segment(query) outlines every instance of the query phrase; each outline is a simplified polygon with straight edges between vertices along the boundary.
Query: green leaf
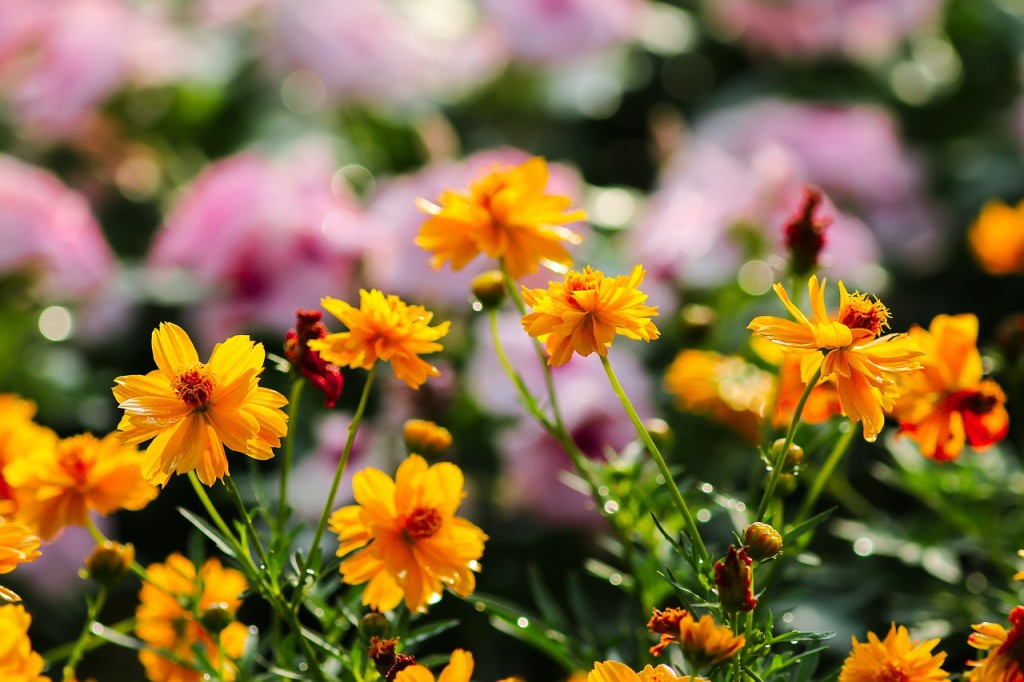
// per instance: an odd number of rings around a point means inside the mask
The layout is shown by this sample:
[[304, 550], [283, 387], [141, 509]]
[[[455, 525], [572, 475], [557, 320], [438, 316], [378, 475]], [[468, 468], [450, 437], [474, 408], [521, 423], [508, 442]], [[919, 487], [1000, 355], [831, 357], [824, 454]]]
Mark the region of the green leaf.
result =
[[479, 609], [491, 614], [491, 624], [497, 629], [541, 651], [563, 666], [565, 670], [570, 672], [585, 666], [582, 662], [576, 660], [569, 651], [569, 641], [565, 634], [544, 624], [541, 619], [526, 612], [516, 605], [497, 598], [477, 593], [464, 599]]
[[804, 521], [787, 531], [784, 536], [784, 547], [798, 538], [827, 520], [835, 510], [836, 506], [818, 514]]
[[179, 513], [183, 516], [201, 532], [209, 538], [221, 552], [232, 558], [238, 559], [237, 554], [228, 541], [217, 531], [208, 525], [206, 521], [197, 516], [189, 510], [182, 507], [177, 507]]
[[772, 637], [771, 644], [787, 642], [792, 643], [806, 641], [823, 641], [828, 640], [834, 637], [836, 633], [832, 632], [798, 631], [789, 631], [777, 637]]
[[406, 637], [402, 639], [405, 645], [411, 647], [417, 644], [455, 627], [459, 624], [459, 620], [455, 619], [450, 619], [427, 624], [411, 631]]
[[568, 629], [568, 622], [564, 613], [558, 605], [544, 583], [536, 566], [531, 565], [527, 573], [533, 598], [546, 621], [556, 628], [564, 631]]

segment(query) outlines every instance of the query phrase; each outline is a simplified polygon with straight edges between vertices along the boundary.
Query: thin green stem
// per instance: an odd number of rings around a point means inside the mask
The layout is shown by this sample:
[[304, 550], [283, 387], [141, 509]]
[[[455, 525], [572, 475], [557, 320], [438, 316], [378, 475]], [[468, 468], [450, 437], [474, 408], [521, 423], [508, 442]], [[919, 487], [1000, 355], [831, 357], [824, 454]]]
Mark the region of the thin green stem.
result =
[[536, 399], [529, 390], [521, 376], [514, 368], [506, 353], [499, 334], [497, 310], [492, 308], [489, 312], [490, 328], [496, 355], [504, 371], [516, 389], [529, 412], [542, 423], [545, 428], [551, 432], [555, 426], [539, 408]]
[[75, 673], [77, 666], [85, 652], [86, 645], [90, 638], [92, 625], [97, 619], [105, 603], [107, 596], [107, 587], [101, 584], [95, 598], [89, 601], [86, 621], [81, 632], [72, 649], [68, 660], [63, 670], [63, 682], [70, 682], [76, 679]]
[[828, 457], [812, 482], [810, 489], [800, 508], [796, 517], [793, 522], [794, 527], [810, 516], [821, 493], [832, 476], [836, 468], [849, 449], [857, 429], [852, 426], [839, 437]]
[[294, 441], [301, 397], [303, 388], [306, 382], [301, 376], [296, 376], [293, 380], [289, 395], [288, 418], [288, 428], [282, 453], [282, 466], [279, 492], [276, 534], [281, 537], [284, 533], [288, 513], [288, 484], [294, 456]]
[[[742, 682], [742, 660], [743, 648], [733, 656], [733, 672], [732, 676], [733, 682]], [[740, 633], [740, 617], [739, 612], [733, 615], [732, 621], [733, 631], [736, 634]]]
[[[87, 517], [86, 527], [95, 541], [99, 544], [107, 542], [111, 542], [107, 536], [97, 527], [92, 517]], [[133, 560], [130, 566], [130, 570], [142, 580], [146, 582], [150, 582], [145, 567]]]
[[636, 412], [629, 398], [623, 389], [609, 361], [606, 356], [601, 356], [601, 361], [615, 393], [625, 409], [638, 434], [655, 461], [664, 479], [676, 507], [682, 517], [691, 542], [697, 552], [699, 558], [705, 567], [710, 565], [710, 557], [704, 544], [693, 516], [679, 488], [675, 483], [674, 479], [663, 456]]
[[763, 521], [775, 491], [787, 453], [794, 440], [801, 421], [802, 412], [809, 396], [821, 377], [821, 368], [819, 367], [807, 384], [796, 406], [792, 420], [783, 445], [773, 462], [766, 487], [758, 506], [757, 521]]
[[223, 535], [234, 544], [238, 545], [238, 541], [212, 502], [204, 486], [193, 469], [187, 475], [192, 486], [196, 494], [208, 515]]
[[224, 476], [224, 483], [234, 501], [239, 514], [242, 518], [252, 543], [263, 566], [267, 568], [270, 564], [269, 557], [257, 532], [243, 500], [237, 487], [232, 477], [229, 474]]

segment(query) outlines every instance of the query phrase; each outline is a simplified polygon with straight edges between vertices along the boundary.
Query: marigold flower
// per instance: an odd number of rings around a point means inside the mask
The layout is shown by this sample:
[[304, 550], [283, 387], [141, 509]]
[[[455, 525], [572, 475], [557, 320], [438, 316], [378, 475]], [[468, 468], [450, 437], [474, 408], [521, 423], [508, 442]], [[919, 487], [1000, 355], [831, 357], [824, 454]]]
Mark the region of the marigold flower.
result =
[[50, 678], [41, 675], [44, 665], [42, 657], [33, 650], [28, 635], [31, 617], [19, 603], [0, 606], [0, 678], [6, 682], [50, 682]]
[[0, 574], [11, 573], [19, 564], [31, 562], [39, 557], [40, 538], [25, 526], [11, 522], [0, 516]]
[[296, 314], [296, 328], [287, 331], [284, 350], [285, 355], [295, 369], [299, 371], [312, 385], [324, 394], [324, 405], [329, 409], [335, 406], [343, 390], [344, 380], [339, 367], [322, 359], [319, 353], [308, 348], [308, 341], [324, 338], [328, 333], [321, 320], [323, 315], [320, 311], [298, 310]]
[[594, 668], [586, 677], [586, 682], [664, 682], [672, 680], [677, 680], [683, 682], [707, 682], [702, 677], [679, 676], [669, 667], [665, 665], [654, 667], [648, 665], [638, 673], [622, 663], [615, 661], [596, 662]]
[[395, 376], [417, 390], [429, 376], [440, 376], [438, 369], [421, 359], [420, 355], [440, 351], [443, 347], [436, 341], [447, 334], [451, 322], [445, 321], [433, 327], [429, 326], [434, 315], [422, 306], [407, 304], [394, 295], [385, 296], [380, 290], [360, 290], [360, 307], [356, 308], [341, 300], [327, 297], [321, 301], [324, 308], [345, 324], [349, 331], [331, 334], [322, 339], [310, 341], [309, 347], [327, 361], [352, 368], [369, 369], [379, 360], [391, 363]]
[[1024, 644], [1021, 639], [1024, 634], [1024, 606], [1015, 606], [1009, 615], [1010, 631], [1000, 624], [987, 622], [971, 625], [975, 632], [968, 637], [968, 644], [977, 649], [990, 652], [985, 658], [979, 661], [967, 661], [973, 668], [969, 674], [970, 682], [1016, 682], [1024, 679], [1024, 669], [1020, 660], [1019, 652]]
[[18, 459], [5, 469], [7, 480], [14, 490], [18, 508], [16, 518], [34, 530], [45, 540], [52, 540], [69, 525], [86, 526], [90, 510], [105, 515], [121, 509], [136, 511], [143, 508], [156, 496], [157, 491], [142, 474], [143, 455], [134, 447], [123, 444], [115, 432], [100, 440], [88, 433], [60, 440], [53, 449], [36, 453], [35, 457]]
[[52, 448], [57, 440], [56, 434], [32, 421], [36, 411], [35, 403], [11, 394], [0, 394], [0, 517], [12, 517], [16, 509], [16, 503], [13, 490], [6, 479], [5, 471], [8, 464], [23, 457], [34, 457], [36, 452], [44, 452]]
[[[176, 553], [169, 556], [164, 563], [156, 563], [147, 567], [147, 579], [139, 594], [140, 603], [136, 611], [136, 635], [151, 647], [166, 650], [188, 663], [196, 660], [195, 647], [200, 647], [212, 665], [224, 669], [226, 680], [234, 680], [236, 668], [232, 662], [242, 656], [248, 629], [244, 624], [232, 622], [216, 636], [206, 630], [201, 623], [202, 616], [210, 607], [223, 608], [233, 617], [241, 602], [239, 595], [249, 587], [244, 575], [236, 570], [223, 568], [217, 558], [208, 559], [198, 571], [191, 561]], [[146, 650], [139, 653], [150, 682], [197, 682], [202, 679], [202, 674], [162, 657], [156, 651]], [[222, 667], [221, 650], [228, 660]]]
[[1015, 207], [1011, 207], [999, 201], [987, 202], [968, 233], [968, 240], [976, 258], [983, 269], [991, 275], [1009, 275], [1024, 271], [1024, 200]]
[[522, 325], [529, 335], [540, 339], [546, 343], [550, 366], [560, 366], [568, 362], [574, 352], [584, 356], [595, 353], [605, 357], [616, 334], [648, 342], [659, 337], [659, 332], [650, 318], [657, 316], [657, 307], [643, 305], [648, 296], [637, 288], [644, 278], [646, 271], [638, 264], [628, 276], [607, 277], [600, 271], [587, 266], [582, 272], [570, 271], [563, 282], [550, 282], [547, 289], [522, 289], [523, 299], [534, 310], [522, 318]]
[[339, 535], [338, 557], [343, 557], [356, 550], [361, 550], [341, 562], [340, 570], [343, 582], [355, 585], [370, 581], [363, 593], [363, 604], [381, 611], [393, 609], [404, 599], [411, 612], [426, 611], [425, 606], [447, 586], [463, 597], [475, 590], [475, 575], [487, 536], [475, 525], [454, 515], [463, 497], [463, 474], [455, 464], [443, 462], [429, 467], [421, 456], [411, 455], [399, 466], [394, 482], [387, 474], [369, 467], [353, 477], [354, 494], [357, 504], [339, 508], [330, 518], [330, 529]]
[[911, 339], [925, 354], [919, 358], [923, 369], [900, 375], [901, 394], [895, 405], [894, 414], [900, 422], [900, 431], [918, 444], [924, 456], [940, 460], [951, 460], [957, 458], [966, 443], [979, 450], [1005, 438], [1009, 427], [1009, 418], [1004, 404], [1006, 399], [1002, 390], [994, 381], [982, 379], [983, 371], [981, 357], [977, 348], [978, 320], [972, 313], [953, 316], [941, 315], [934, 318], [928, 331], [915, 326], [908, 332]]
[[269, 459], [287, 431], [287, 417], [281, 409], [288, 402], [280, 393], [257, 385], [266, 358], [262, 344], [254, 344], [248, 336], [236, 335], [215, 346], [208, 363], [200, 362], [195, 348], [185, 331], [171, 323], [163, 323], [152, 333], [152, 349], [158, 369], [144, 375], [118, 376], [113, 392], [125, 414], [119, 425], [124, 443], [136, 444], [153, 439], [146, 452], [145, 476], [151, 483], [164, 485], [172, 473], [183, 474], [194, 470], [208, 487], [229, 472], [224, 446], [259, 460]]
[[432, 253], [431, 265], [438, 270], [447, 262], [453, 270], [460, 270], [483, 252], [488, 258], [502, 259], [510, 276], [516, 279], [536, 271], [541, 264], [562, 273], [572, 264], [572, 258], [562, 243], [578, 244], [582, 239], [563, 225], [585, 219], [587, 214], [581, 210], [569, 210], [572, 202], [569, 197], [546, 193], [548, 169], [544, 158], [534, 157], [518, 166], [497, 166], [471, 184], [468, 193], [446, 190], [439, 199], [440, 206], [421, 199], [418, 203], [420, 209], [431, 216], [423, 223], [415, 244]]
[[793, 304], [781, 284], [775, 284], [774, 289], [796, 322], [772, 316], [758, 316], [747, 326], [757, 335], [763, 336], [801, 357], [801, 381], [808, 382], [820, 368], [822, 379], [834, 378], [843, 412], [852, 420], [862, 422], [865, 440], [874, 441], [884, 425], [884, 411], [892, 409], [898, 390], [893, 374], [920, 368], [917, 358], [921, 353], [915, 349], [906, 335], [878, 335], [888, 326], [889, 312], [881, 302], [859, 293], [849, 293], [840, 281], [840, 306], [837, 319], [831, 320], [826, 313], [824, 298], [825, 279], [820, 284], [816, 276], [811, 276], [808, 285], [813, 316], [810, 320]]
[[742, 635], [736, 636], [728, 626], [718, 626], [711, 615], [706, 614], [697, 620], [686, 610], [679, 608], [671, 608], [664, 611], [655, 610], [647, 627], [654, 633], [660, 635], [660, 642], [649, 649], [652, 655], [659, 656], [669, 644], [676, 643], [680, 646], [686, 659], [694, 668], [699, 669], [726, 660], [731, 657], [744, 646], [746, 638]]
[[906, 627], [892, 624], [889, 632], [883, 641], [872, 632], [868, 632], [868, 642], [862, 643], [852, 637], [852, 650], [842, 666], [838, 682], [877, 682], [881, 680], [899, 680], [903, 682], [928, 682], [948, 679], [950, 674], [941, 668], [946, 656], [943, 652], [932, 655], [932, 650], [940, 640], [912, 641]]

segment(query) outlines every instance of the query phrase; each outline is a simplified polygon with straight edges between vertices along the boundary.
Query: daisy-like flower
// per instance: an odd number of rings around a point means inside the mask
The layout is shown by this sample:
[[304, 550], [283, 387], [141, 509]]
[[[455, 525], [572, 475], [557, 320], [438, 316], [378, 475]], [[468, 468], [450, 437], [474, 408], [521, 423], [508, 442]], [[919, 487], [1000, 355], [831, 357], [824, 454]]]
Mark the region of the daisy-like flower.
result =
[[462, 471], [454, 464], [442, 462], [429, 467], [422, 457], [412, 454], [399, 467], [394, 480], [378, 469], [368, 468], [354, 475], [353, 485], [356, 504], [340, 508], [330, 518], [330, 529], [339, 536], [338, 556], [345, 557], [354, 551], [358, 552], [341, 562], [340, 571], [343, 582], [354, 585], [369, 582], [363, 593], [363, 604], [380, 611], [394, 609], [403, 599], [412, 612], [420, 611], [447, 586], [463, 597], [475, 590], [475, 575], [487, 536], [475, 525], [454, 515], [464, 496]]
[[968, 233], [968, 241], [981, 267], [990, 274], [1000, 276], [1024, 272], [1024, 200], [1014, 208], [999, 201], [991, 201], [985, 205]]
[[935, 654], [931, 652], [940, 639], [921, 641], [912, 641], [906, 628], [892, 624], [889, 632], [882, 641], [872, 632], [868, 632], [868, 641], [860, 644], [854, 636], [852, 640], [853, 648], [844, 663], [839, 678], [839, 682], [875, 682], [893, 680], [904, 682], [929, 682], [949, 679], [949, 673], [941, 668], [947, 654], [942, 652]]
[[522, 325], [528, 334], [545, 342], [549, 356], [548, 365], [560, 366], [568, 362], [574, 352], [584, 356], [595, 353], [605, 357], [616, 334], [648, 342], [659, 337], [659, 332], [651, 319], [657, 315], [657, 307], [643, 305], [648, 296], [638, 289], [645, 276], [643, 267], [637, 264], [628, 276], [607, 277], [600, 271], [587, 266], [582, 272], [570, 271], [563, 282], [550, 282], [547, 289], [522, 289], [523, 299], [534, 310], [522, 318]]
[[[151, 647], [168, 651], [187, 662], [196, 661], [195, 647], [200, 648], [213, 666], [224, 671], [226, 680], [234, 680], [236, 668], [232, 662], [242, 656], [248, 631], [246, 626], [236, 621], [230, 622], [218, 632], [212, 632], [204, 623], [204, 616], [213, 611], [217, 612], [218, 627], [223, 626], [223, 615], [232, 620], [241, 602], [239, 595], [249, 587], [244, 575], [236, 570], [223, 568], [217, 558], [208, 559], [198, 571], [191, 561], [176, 553], [169, 556], [164, 563], [152, 564], [146, 568], [147, 579], [139, 594], [140, 603], [136, 612], [136, 635]], [[160, 656], [158, 652], [146, 649], [138, 655], [151, 682], [197, 682], [203, 678], [202, 674]], [[222, 664], [221, 651], [228, 660]]]
[[35, 457], [37, 452], [42, 453], [52, 449], [57, 440], [56, 434], [32, 421], [36, 411], [35, 403], [11, 394], [0, 394], [0, 517], [12, 517], [16, 509], [14, 491], [7, 481], [5, 473], [8, 465], [18, 459]]
[[53, 540], [67, 525], [86, 526], [90, 510], [105, 515], [121, 509], [136, 511], [146, 506], [157, 495], [157, 489], [147, 481], [142, 472], [143, 456], [135, 447], [123, 444], [116, 432], [99, 439], [89, 433], [62, 439], [49, 451], [38, 452], [33, 458], [19, 458], [5, 469], [6, 479], [14, 490], [18, 509], [16, 518], [37, 532], [45, 541]]
[[737, 636], [729, 627], [717, 625], [711, 615], [706, 614], [697, 621], [686, 609], [670, 608], [663, 611], [655, 609], [647, 627], [651, 632], [660, 635], [660, 642], [649, 649], [652, 655], [659, 656], [670, 643], [679, 644], [685, 658], [696, 670], [727, 660], [737, 653], [746, 644], [744, 635]]
[[10, 522], [0, 517], [0, 574], [9, 573], [22, 563], [32, 562], [40, 556], [38, 549], [40, 545], [40, 538], [23, 525]]
[[834, 378], [843, 412], [852, 420], [862, 422], [865, 440], [872, 441], [876, 439], [884, 423], [884, 411], [892, 409], [898, 390], [894, 374], [921, 368], [917, 358], [921, 354], [904, 334], [879, 336], [888, 325], [889, 312], [882, 303], [857, 292], [849, 294], [843, 284], [839, 281], [840, 305], [837, 319], [831, 319], [826, 312], [824, 297], [825, 282], [812, 275], [808, 284], [812, 313], [810, 319], [792, 303], [781, 284], [774, 284], [775, 291], [796, 322], [771, 316], [758, 316], [747, 326], [757, 335], [762, 336], [786, 348], [789, 352], [801, 354], [801, 380], [807, 383], [820, 368], [822, 379]]
[[1004, 438], [1008, 432], [1009, 422], [1003, 390], [993, 380], [984, 380], [981, 357], [977, 348], [978, 320], [972, 313], [954, 316], [942, 315], [935, 317], [927, 331], [918, 327], [911, 328], [908, 335], [925, 354], [920, 359], [922, 370], [899, 375], [901, 394], [895, 405], [894, 414], [900, 422], [900, 431], [916, 442], [925, 456], [939, 460], [951, 460], [957, 458], [966, 443], [977, 449], [985, 448]]
[[309, 342], [309, 348], [319, 353], [325, 361], [352, 368], [369, 369], [379, 360], [391, 363], [395, 376], [417, 390], [429, 376], [440, 376], [438, 369], [423, 360], [420, 355], [440, 351], [443, 347], [436, 341], [447, 334], [451, 322], [445, 321], [431, 328], [433, 314], [421, 306], [407, 304], [394, 295], [385, 296], [380, 290], [361, 290], [359, 308], [338, 299], [327, 297], [321, 301], [324, 308], [345, 324], [349, 331], [331, 334]]
[[6, 682], [51, 682], [49, 677], [41, 675], [44, 665], [42, 657], [33, 650], [28, 634], [31, 617], [19, 603], [0, 606], [0, 678]]
[[201, 481], [209, 486], [229, 472], [224, 446], [259, 460], [269, 459], [287, 431], [287, 417], [281, 409], [288, 402], [280, 393], [257, 385], [266, 358], [262, 344], [254, 344], [248, 336], [234, 336], [215, 346], [208, 363], [200, 362], [195, 348], [185, 331], [172, 323], [163, 323], [152, 333], [152, 349], [158, 369], [144, 375], [118, 376], [113, 392], [125, 414], [119, 425], [124, 443], [137, 444], [153, 439], [147, 449], [143, 473], [151, 483], [164, 485], [172, 473], [182, 474], [195, 470]]
[[415, 244], [432, 253], [431, 264], [438, 269], [448, 262], [453, 270], [460, 270], [482, 253], [488, 257], [503, 260], [510, 276], [516, 279], [536, 271], [541, 264], [563, 273], [573, 262], [563, 243], [579, 243], [581, 238], [563, 225], [585, 219], [587, 214], [581, 210], [569, 210], [572, 202], [569, 197], [546, 193], [548, 169], [544, 158], [535, 157], [518, 166], [498, 166], [471, 184], [468, 193], [446, 190], [439, 199], [440, 206], [421, 199], [417, 206], [431, 216], [423, 223]]
[[1016, 682], [1024, 679], [1024, 668], [1021, 663], [1019, 652], [1024, 644], [1024, 607], [1018, 605], [1008, 614], [1011, 627], [1009, 631], [1001, 624], [987, 622], [971, 625], [975, 632], [968, 637], [968, 644], [977, 649], [990, 652], [986, 657], [978, 661], [969, 661], [968, 664], [973, 668], [969, 674], [970, 682]]
[[596, 662], [593, 670], [587, 675], [586, 682], [665, 682], [669, 681], [692, 682], [707, 682], [702, 677], [679, 676], [670, 668], [664, 665], [653, 667], [649, 665], [639, 672], [634, 671], [626, 665], [616, 661]]
[[[470, 682], [474, 666], [473, 654], [457, 648], [451, 655], [449, 662], [438, 677], [436, 682]], [[394, 682], [435, 682], [435, 677], [429, 668], [415, 664], [400, 670], [394, 678]]]

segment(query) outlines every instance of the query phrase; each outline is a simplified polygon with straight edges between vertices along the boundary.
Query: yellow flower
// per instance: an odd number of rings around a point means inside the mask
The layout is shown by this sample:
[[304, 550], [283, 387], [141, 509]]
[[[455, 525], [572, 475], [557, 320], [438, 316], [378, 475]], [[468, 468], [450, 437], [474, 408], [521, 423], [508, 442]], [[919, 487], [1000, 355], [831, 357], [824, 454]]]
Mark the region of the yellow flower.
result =
[[44, 663], [42, 657], [32, 649], [28, 634], [31, 617], [20, 604], [0, 606], [0, 678], [5, 682], [50, 682], [50, 678], [41, 675]]
[[262, 344], [255, 344], [246, 336], [234, 336], [215, 346], [208, 363], [200, 362], [196, 351], [185, 331], [172, 323], [163, 323], [152, 334], [153, 353], [158, 369], [147, 374], [117, 377], [113, 392], [125, 414], [119, 425], [124, 442], [134, 445], [153, 439], [146, 452], [145, 476], [151, 483], [164, 485], [172, 473], [182, 474], [195, 470], [203, 483], [209, 486], [229, 472], [224, 446], [257, 459], [269, 459], [287, 431], [287, 417], [281, 409], [288, 402], [280, 393], [257, 385], [265, 357]]
[[820, 285], [816, 276], [811, 276], [808, 286], [813, 317], [809, 319], [792, 303], [783, 287], [776, 283], [774, 289], [796, 322], [772, 316], [758, 316], [747, 326], [757, 335], [763, 336], [801, 357], [801, 381], [809, 382], [817, 370], [821, 369], [821, 379], [834, 378], [843, 412], [852, 420], [862, 422], [865, 440], [874, 441], [884, 425], [884, 411], [892, 409], [898, 390], [893, 374], [920, 368], [917, 358], [922, 353], [915, 349], [906, 335], [879, 335], [888, 325], [889, 313], [882, 303], [857, 292], [850, 295], [840, 281], [840, 306], [837, 320], [830, 319], [826, 312], [824, 298], [825, 279]]
[[1020, 661], [1019, 652], [1022, 646], [1021, 638], [1024, 633], [1024, 607], [1016, 606], [1008, 616], [1012, 628], [1008, 631], [1003, 625], [988, 622], [972, 625], [975, 632], [968, 637], [968, 644], [977, 649], [991, 652], [981, 661], [968, 661], [973, 668], [969, 674], [970, 682], [1018, 682], [1024, 679], [1024, 670]]
[[1020, 273], [1024, 268], [1024, 201], [1013, 208], [999, 201], [991, 201], [984, 206], [977, 219], [968, 232], [968, 240], [977, 260], [985, 271], [993, 275], [1006, 275]]
[[419, 388], [429, 376], [440, 376], [438, 369], [421, 359], [420, 355], [440, 351], [443, 347], [436, 341], [447, 334], [451, 322], [445, 321], [433, 327], [429, 326], [434, 315], [421, 306], [407, 304], [394, 295], [385, 296], [380, 290], [360, 290], [360, 307], [356, 308], [341, 300], [327, 297], [321, 301], [324, 308], [344, 323], [349, 331], [331, 334], [322, 339], [309, 341], [309, 348], [318, 352], [325, 361], [352, 368], [370, 369], [378, 360], [390, 362], [396, 377], [415, 389]]
[[677, 675], [672, 669], [664, 665], [653, 667], [649, 665], [638, 673], [622, 663], [615, 661], [596, 662], [593, 670], [586, 677], [586, 682], [666, 682], [672, 680], [677, 680], [683, 682], [707, 682], [703, 678]]
[[883, 641], [872, 632], [868, 632], [868, 642], [859, 643], [856, 637], [852, 638], [853, 649], [843, 664], [838, 682], [875, 682], [893, 680], [904, 682], [926, 682], [949, 679], [949, 673], [940, 668], [946, 657], [946, 653], [931, 654], [932, 650], [940, 640], [912, 641], [906, 628], [892, 624], [889, 632]]
[[468, 193], [445, 191], [439, 199], [440, 207], [422, 199], [418, 202], [420, 209], [432, 216], [425, 221], [414, 243], [433, 254], [430, 262], [436, 270], [448, 262], [453, 270], [460, 270], [483, 252], [487, 257], [503, 260], [510, 276], [516, 279], [536, 271], [540, 264], [562, 273], [573, 261], [562, 242], [579, 244], [580, 238], [562, 225], [587, 218], [583, 210], [568, 211], [572, 202], [569, 197], [545, 193], [548, 180], [548, 168], [543, 158], [535, 157], [518, 166], [498, 166], [472, 183]]
[[403, 438], [408, 452], [419, 454], [430, 457], [436, 457], [448, 450], [452, 443], [452, 435], [448, 430], [430, 421], [418, 419], [411, 419], [406, 421], [403, 427]]
[[[136, 635], [152, 648], [167, 650], [188, 663], [197, 660], [193, 647], [200, 646], [213, 667], [221, 668], [220, 650], [229, 659], [223, 667], [227, 681], [235, 678], [235, 667], [232, 661], [241, 657], [248, 631], [247, 626], [233, 621], [218, 633], [209, 632], [202, 624], [202, 616], [209, 609], [224, 610], [233, 618], [241, 602], [239, 595], [247, 589], [247, 581], [240, 571], [223, 568], [217, 558], [208, 559], [197, 573], [195, 566], [182, 555], [176, 553], [169, 556], [165, 562], [147, 566], [147, 579], [139, 594], [140, 603], [136, 612]], [[157, 651], [146, 650], [139, 653], [150, 682], [196, 682], [202, 679], [202, 674], [161, 657]]]
[[40, 538], [23, 525], [12, 523], [0, 517], [0, 574], [9, 573], [22, 563], [32, 562], [40, 556], [38, 549], [40, 545]]
[[982, 360], [977, 348], [978, 318], [971, 314], [953, 316], [941, 315], [934, 318], [928, 331], [917, 327], [911, 328], [908, 335], [925, 354], [919, 359], [923, 366], [921, 370], [900, 375], [901, 394], [895, 405], [894, 414], [900, 422], [900, 431], [918, 444], [924, 456], [940, 460], [951, 460], [958, 457], [966, 443], [980, 450], [1003, 439], [1008, 432], [1009, 418], [1005, 406], [1006, 397], [999, 385], [991, 380], [983, 380]]
[[[449, 662], [437, 679], [437, 682], [469, 682], [474, 668], [474, 660], [472, 654], [458, 648], [452, 654]], [[398, 672], [393, 682], [435, 682], [435, 678], [432, 672], [427, 668], [417, 664], [406, 668]]]
[[522, 318], [523, 327], [530, 336], [539, 338], [546, 343], [550, 366], [564, 365], [575, 352], [583, 356], [595, 353], [605, 357], [616, 333], [632, 339], [648, 341], [658, 338], [659, 332], [650, 318], [657, 316], [657, 308], [643, 305], [648, 296], [637, 288], [643, 280], [646, 271], [638, 264], [628, 276], [606, 277], [603, 273], [588, 266], [582, 272], [570, 271], [563, 283], [550, 282], [547, 289], [522, 289], [524, 300], [534, 311]]
[[106, 515], [120, 509], [139, 510], [146, 506], [158, 492], [142, 475], [143, 456], [134, 446], [125, 446], [114, 432], [101, 440], [87, 433], [60, 440], [53, 449], [36, 453], [35, 457], [18, 459], [5, 469], [7, 480], [14, 490], [18, 508], [16, 518], [37, 532], [46, 541], [52, 540], [69, 525], [86, 526], [90, 510]]
[[35, 404], [11, 394], [0, 394], [0, 516], [11, 517], [17, 508], [13, 490], [6, 480], [6, 466], [18, 459], [36, 457], [35, 452], [44, 452], [52, 448], [57, 440], [57, 436], [50, 430], [35, 423], [33, 419], [36, 409]]
[[663, 611], [656, 609], [648, 625], [649, 631], [660, 635], [660, 641], [649, 650], [654, 655], [658, 657], [669, 644], [677, 643], [682, 650], [685, 659], [697, 670], [729, 659], [745, 645], [745, 635], [736, 636], [730, 627], [717, 625], [711, 615], [706, 614], [697, 621], [686, 609], [670, 608]]
[[380, 611], [394, 609], [403, 598], [411, 612], [426, 611], [425, 606], [447, 586], [463, 597], [475, 590], [475, 575], [487, 536], [475, 525], [454, 515], [463, 497], [463, 474], [455, 464], [442, 462], [429, 467], [421, 456], [411, 455], [399, 466], [394, 482], [387, 474], [369, 467], [353, 476], [353, 487], [357, 504], [339, 508], [330, 518], [330, 529], [339, 535], [338, 557], [343, 557], [356, 550], [361, 551], [341, 562], [340, 570], [344, 583], [355, 585], [370, 581], [363, 593], [363, 604]]

